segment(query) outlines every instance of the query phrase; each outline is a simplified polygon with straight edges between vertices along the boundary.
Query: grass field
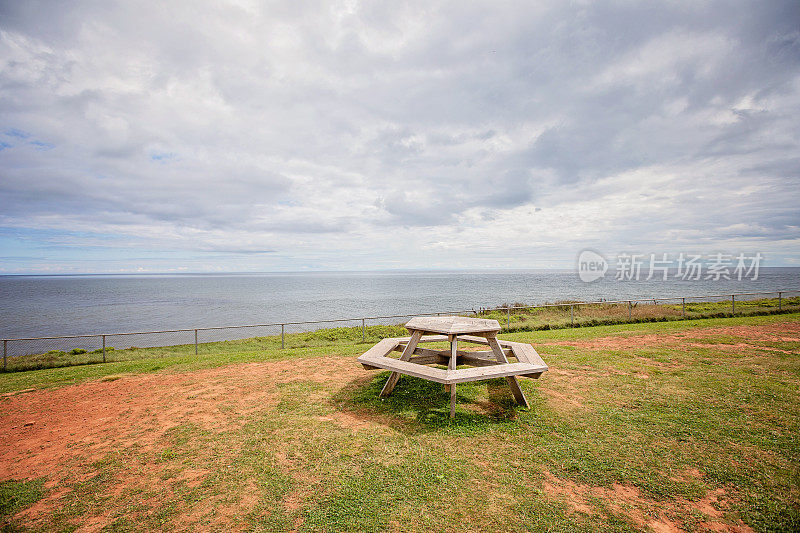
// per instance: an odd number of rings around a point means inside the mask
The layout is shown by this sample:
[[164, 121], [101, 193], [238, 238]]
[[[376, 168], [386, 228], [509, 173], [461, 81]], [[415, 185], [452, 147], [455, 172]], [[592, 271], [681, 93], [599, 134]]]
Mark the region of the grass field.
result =
[[[539, 381], [520, 380], [532, 409], [516, 409], [504, 380], [459, 385], [456, 419], [450, 421], [448, 398], [440, 385], [403, 377], [391, 397], [382, 401], [376, 396], [389, 373], [363, 371], [353, 358], [369, 347], [352, 339], [329, 339], [281, 350], [270, 337], [205, 347], [198, 356], [181, 346], [115, 362], [0, 374], [0, 522], [8, 530], [124, 530], [385, 531], [586, 531], [677, 530], [792, 531], [800, 527], [800, 313], [776, 315], [647, 323], [507, 333], [502, 338], [533, 343], [551, 369]], [[397, 333], [389, 326], [372, 337]]]

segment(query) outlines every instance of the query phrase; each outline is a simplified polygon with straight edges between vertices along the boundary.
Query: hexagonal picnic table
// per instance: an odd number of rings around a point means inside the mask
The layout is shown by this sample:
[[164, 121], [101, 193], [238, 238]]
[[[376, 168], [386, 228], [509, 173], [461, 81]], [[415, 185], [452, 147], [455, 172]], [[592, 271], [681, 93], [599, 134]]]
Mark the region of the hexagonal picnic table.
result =
[[[528, 403], [517, 381], [517, 376], [537, 379], [549, 368], [530, 344], [500, 340], [495, 337], [501, 329], [499, 322], [495, 320], [452, 316], [440, 317], [415, 317], [404, 326], [412, 333], [410, 337], [391, 338], [383, 339], [357, 359], [367, 369], [385, 369], [393, 371], [380, 393], [381, 398], [390, 395], [402, 374], [444, 384], [451, 394], [450, 417], [454, 417], [455, 411], [457, 383], [505, 377], [517, 404], [528, 407]], [[492, 349], [484, 351], [458, 351], [458, 341], [487, 345]], [[419, 347], [420, 343], [450, 341], [450, 350], [437, 350]], [[389, 356], [394, 351], [402, 352], [399, 358]], [[447, 365], [447, 369], [436, 368], [426, 365]], [[516, 362], [509, 362], [509, 356], [516, 358]], [[458, 365], [466, 365], [472, 367], [459, 369]]]

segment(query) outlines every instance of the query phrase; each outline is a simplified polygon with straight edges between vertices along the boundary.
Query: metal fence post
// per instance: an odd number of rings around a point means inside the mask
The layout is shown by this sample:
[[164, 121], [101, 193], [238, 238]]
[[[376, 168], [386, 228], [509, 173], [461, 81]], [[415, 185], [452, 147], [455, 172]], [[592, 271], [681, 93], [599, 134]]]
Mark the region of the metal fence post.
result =
[[3, 370], [6, 371], [7, 365], [7, 340], [3, 340]]
[[686, 297], [682, 298], [682, 315], [684, 318], [686, 314], [685, 309], [685, 298]]
[[632, 302], [630, 301], [628, 301], [629, 319], [630, 321], [632, 318]]
[[732, 309], [732, 314], [735, 314], [735, 294], [733, 295], [731, 295]]
[[511, 306], [507, 307], [507, 328], [510, 328], [510, 315], [511, 317], [510, 311], [510, 307]]
[[194, 331], [194, 337], [195, 351], [195, 355], [198, 355], [198, 331], [196, 328]]
[[365, 318], [362, 318], [362, 343], [365, 343]]
[[285, 345], [284, 340], [284, 324], [281, 324], [281, 349], [284, 349]]
[[780, 312], [782, 309], [782, 293], [780, 292], [778, 292], [778, 306]]
[[570, 305], [570, 310], [571, 326], [574, 326], [574, 306], [572, 305]]
[[106, 361], [106, 335], [102, 335], [102, 347], [103, 363], [107, 362]]

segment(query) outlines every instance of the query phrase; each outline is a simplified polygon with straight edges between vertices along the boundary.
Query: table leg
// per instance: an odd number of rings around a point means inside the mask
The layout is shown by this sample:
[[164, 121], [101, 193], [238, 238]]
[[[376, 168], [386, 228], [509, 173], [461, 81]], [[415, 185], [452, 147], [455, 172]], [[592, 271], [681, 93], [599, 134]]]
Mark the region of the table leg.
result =
[[[456, 370], [457, 356], [457, 337], [453, 336], [451, 340], [451, 354], [449, 363], [448, 368], [452, 370]], [[450, 384], [450, 393], [451, 397], [450, 402], [450, 418], [454, 418], [455, 414], [456, 398], [456, 384]]]
[[[412, 332], [411, 337], [401, 355], [400, 360], [404, 361], [408, 361], [414, 352], [421, 337], [423, 332], [418, 330]], [[379, 396], [384, 397], [390, 395], [398, 381], [400, 376], [399, 372], [393, 372], [385, 384]]]
[[[506, 379], [513, 395], [518, 404], [527, 408], [529, 407], [527, 400], [515, 376], [508, 376]], [[509, 362], [508, 361], [503, 351], [496, 338], [487, 336], [487, 340], [498, 362], [505, 364]]]

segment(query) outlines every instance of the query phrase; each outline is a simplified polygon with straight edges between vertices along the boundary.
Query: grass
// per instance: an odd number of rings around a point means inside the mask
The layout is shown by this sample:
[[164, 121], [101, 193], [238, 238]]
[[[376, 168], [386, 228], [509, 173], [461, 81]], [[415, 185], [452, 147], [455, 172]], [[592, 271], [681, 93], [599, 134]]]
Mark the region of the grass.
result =
[[[759, 531], [791, 531], [800, 529], [800, 344], [795, 339], [800, 313], [631, 324], [507, 333], [502, 338], [532, 343], [552, 368], [538, 381], [520, 380], [532, 409], [517, 409], [503, 380], [458, 385], [457, 417], [450, 421], [447, 397], [440, 385], [405, 377], [387, 400], [376, 397], [389, 373], [359, 371], [352, 359], [365, 348], [348, 339], [281, 350], [268, 338], [221, 344], [197, 356], [180, 349], [104, 364], [6, 373], [0, 377], [0, 391], [9, 392], [93, 380], [135, 379], [130, 374], [170, 375], [255, 361], [311, 361], [323, 357], [353, 370], [321, 377], [299, 371], [294, 379], [254, 378], [254, 384], [269, 390], [272, 400], [245, 411], [227, 410], [236, 427], [207, 427], [183, 418], [166, 421], [153, 445], [142, 444], [153, 429], [148, 421], [128, 421], [132, 432], [87, 466], [79, 479], [53, 477], [54, 488], [43, 489], [42, 481], [7, 480], [0, 491], [8, 527], [57, 530], [74, 528], [92, 517], [103, 517], [108, 530], [243, 529], [258, 531], [464, 531], [634, 531], [669, 522], [689, 530], [703, 530], [711, 520], [730, 526], [743, 523]], [[27, 523], [14, 515], [43, 496], [54, 496], [50, 511]], [[754, 337], [737, 330], [707, 329], [749, 326], [780, 331], [790, 323], [795, 331], [775, 338]], [[663, 342], [638, 342], [639, 335], [657, 335]], [[80, 454], [89, 445], [78, 443], [73, 453]], [[587, 344], [600, 337], [605, 344]]]
[[19, 481], [11, 480], [0, 482], [0, 523], [4, 531], [12, 531], [16, 529], [23, 529], [20, 519], [14, 518], [17, 513], [29, 507], [41, 499], [43, 495], [43, 479], [34, 479], [32, 480], [23, 480]]
[[[601, 303], [589, 305], [571, 306], [569, 302], [561, 302], [548, 307], [526, 307], [522, 304], [504, 304], [501, 308], [486, 310], [480, 316], [496, 319], [510, 331], [527, 331], [541, 329], [557, 329], [567, 327], [597, 326], [618, 323], [632, 323], [705, 318], [743, 315], [772, 314], [780, 310], [797, 311], [800, 306], [800, 297], [782, 298], [780, 306], [777, 298], [742, 300], [735, 302], [735, 313], [730, 301], [688, 302], [684, 305], [680, 303], [662, 303], [632, 302], [630, 306], [626, 303]], [[518, 307], [509, 314], [504, 307]]]
[[[510, 316], [505, 309], [480, 309], [476, 316], [498, 320], [506, 333], [543, 330], [685, 320], [695, 320], [701, 318], [722, 318], [736, 316], [759, 316], [797, 312], [800, 308], [800, 297], [782, 298], [781, 310], [777, 299], [758, 299], [738, 302], [735, 316], [729, 302], [709, 302], [687, 303], [685, 309], [680, 305], [637, 303], [628, 308], [627, 304], [601, 304], [574, 307], [571, 313], [569, 303], [551, 307], [514, 309]], [[227, 355], [253, 351], [271, 352], [283, 346], [291, 350], [304, 350], [322, 347], [331, 348], [344, 344], [373, 344], [382, 338], [407, 335], [405, 328], [401, 325], [369, 325], [362, 331], [362, 327], [346, 327], [326, 328], [308, 332], [285, 334], [283, 341], [280, 335], [265, 336], [232, 341], [202, 342], [198, 345], [198, 356], [205, 358], [212, 356], [224, 359]], [[69, 351], [53, 350], [43, 353], [11, 357], [7, 359], [6, 372], [15, 372], [84, 365], [91, 365], [152, 359], [169, 360], [191, 358], [194, 354], [195, 344], [178, 344], [170, 346], [148, 348], [134, 347], [116, 350], [112, 345], [106, 348], [105, 360], [101, 349], [91, 350], [78, 346]], [[161, 363], [154, 363], [153, 369], [161, 369]], [[146, 363], [135, 368], [148, 368]]]

